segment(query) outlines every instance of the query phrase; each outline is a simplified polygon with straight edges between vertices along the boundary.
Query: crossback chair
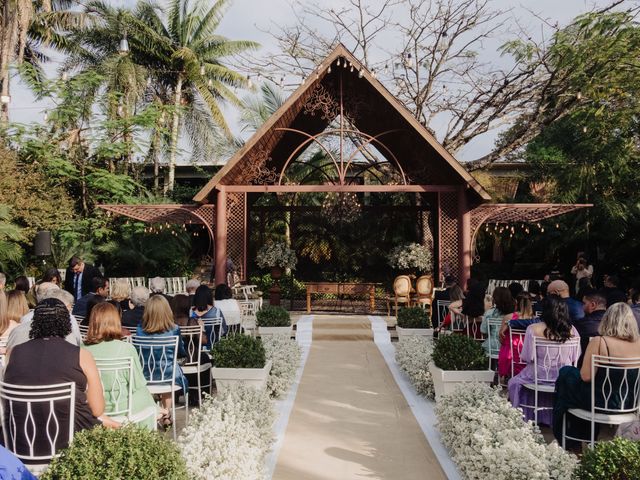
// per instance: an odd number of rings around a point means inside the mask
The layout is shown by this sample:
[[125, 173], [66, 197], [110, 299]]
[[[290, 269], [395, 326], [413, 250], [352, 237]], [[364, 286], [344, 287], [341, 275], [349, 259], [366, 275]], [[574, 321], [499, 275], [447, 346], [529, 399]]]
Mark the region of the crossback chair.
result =
[[[157, 395], [166, 394], [174, 395], [178, 391], [182, 390], [182, 386], [176, 383], [178, 345], [180, 337], [176, 335], [172, 336], [160, 337], [146, 337], [136, 336], [132, 338], [132, 343], [138, 352], [144, 375], [147, 381], [147, 387], [151, 394]], [[185, 399], [185, 408], [188, 422], [188, 390], [183, 392]], [[176, 402], [172, 401], [172, 417], [175, 423]], [[173, 428], [174, 440], [176, 437], [176, 429]]]
[[[562, 431], [562, 444], [565, 449], [566, 438], [589, 443], [592, 448], [595, 442], [595, 424], [619, 425], [629, 422], [637, 421], [640, 410], [640, 357], [632, 358], [624, 358], [593, 355], [591, 362], [592, 379], [591, 384], [591, 410], [577, 409], [569, 409], [568, 414], [590, 422], [590, 439], [583, 439], [570, 436], [566, 434], [566, 414], [563, 418]], [[600, 384], [596, 388], [596, 382]]]
[[[560, 368], [566, 365], [576, 365], [580, 350], [580, 341], [579, 337], [574, 337], [562, 343], [533, 336], [534, 358], [534, 383], [523, 384], [523, 387], [534, 392], [534, 405], [521, 404], [521, 408], [529, 408], [534, 410], [534, 420], [537, 425], [538, 421], [538, 411], [551, 409], [551, 407], [539, 407], [539, 393], [550, 395], [555, 391], [555, 384]], [[568, 361], [566, 360], [572, 356], [575, 360]]]
[[[0, 382], [0, 417], [5, 448], [11, 451], [15, 456], [28, 465], [29, 470], [36, 475], [43, 472], [59, 450], [68, 446], [73, 439], [75, 414], [76, 386], [74, 382], [36, 386], [25, 386]], [[65, 409], [68, 405], [68, 418], [64, 418], [62, 413]]]
[[[201, 406], [201, 372], [211, 371], [211, 362], [201, 363], [201, 356], [202, 342], [204, 330], [203, 326], [199, 325], [187, 326], [180, 327], [181, 334], [187, 354], [186, 362], [182, 366], [183, 373], [196, 375], [197, 379], [197, 386], [189, 386], [189, 390], [196, 390], [198, 402], [198, 406]], [[212, 387], [211, 376], [209, 373], [208, 381], [209, 393], [211, 394]]]

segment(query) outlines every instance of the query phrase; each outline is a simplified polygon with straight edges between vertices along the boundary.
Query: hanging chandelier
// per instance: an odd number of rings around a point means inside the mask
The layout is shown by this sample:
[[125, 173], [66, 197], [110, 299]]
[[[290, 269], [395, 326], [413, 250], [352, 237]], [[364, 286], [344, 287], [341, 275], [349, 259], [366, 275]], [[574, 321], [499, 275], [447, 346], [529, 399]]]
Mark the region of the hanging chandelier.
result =
[[362, 206], [358, 200], [357, 195], [351, 192], [331, 192], [326, 194], [322, 204], [321, 211], [322, 215], [331, 223], [351, 223], [358, 219], [362, 212]]

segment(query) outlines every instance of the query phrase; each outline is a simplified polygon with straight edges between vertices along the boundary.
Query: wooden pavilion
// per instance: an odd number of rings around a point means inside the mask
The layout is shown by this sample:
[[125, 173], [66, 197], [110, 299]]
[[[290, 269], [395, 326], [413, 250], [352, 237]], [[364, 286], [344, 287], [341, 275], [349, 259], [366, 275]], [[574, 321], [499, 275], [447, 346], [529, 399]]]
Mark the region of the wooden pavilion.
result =
[[[152, 223], [198, 223], [206, 227], [215, 246], [215, 279], [225, 279], [227, 256], [246, 274], [247, 258], [248, 214], [252, 204], [251, 198], [267, 193], [303, 193], [324, 192], [328, 194], [351, 195], [372, 192], [400, 193], [412, 192], [421, 198], [425, 207], [416, 210], [416, 219], [422, 233], [422, 242], [433, 247], [435, 275], [440, 275], [444, 271], [457, 274], [462, 286], [469, 277], [476, 235], [484, 223], [537, 223], [544, 219], [589, 206], [574, 204], [491, 204], [491, 197], [473, 177], [434, 137], [343, 45], [338, 45], [286, 101], [207, 184], [194, 198], [194, 205], [101, 205], [105, 210]], [[330, 168], [324, 168], [314, 176], [315, 182], [292, 181], [288, 173], [293, 166], [306, 162], [305, 150], [310, 147], [321, 149], [329, 160]]]

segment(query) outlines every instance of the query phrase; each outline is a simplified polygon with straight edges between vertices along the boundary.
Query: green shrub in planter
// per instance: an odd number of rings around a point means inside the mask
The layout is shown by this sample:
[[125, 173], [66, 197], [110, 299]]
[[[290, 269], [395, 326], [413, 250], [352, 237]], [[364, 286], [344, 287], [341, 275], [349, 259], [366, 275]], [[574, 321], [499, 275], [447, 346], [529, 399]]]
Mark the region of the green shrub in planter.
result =
[[432, 356], [435, 366], [443, 370], [483, 370], [487, 369], [488, 361], [485, 352], [480, 343], [466, 336], [452, 334], [454, 335], [442, 335], [436, 340]]
[[256, 312], [257, 325], [260, 327], [287, 327], [291, 325], [291, 320], [289, 312], [285, 309], [279, 306], [266, 306]]
[[211, 350], [213, 366], [219, 368], [263, 368], [266, 363], [266, 357], [265, 350], [260, 339], [242, 334], [235, 334], [227, 337], [214, 344]]
[[415, 328], [426, 329], [432, 326], [428, 311], [420, 307], [410, 307], [408, 308], [402, 308], [398, 311], [397, 318], [397, 325], [402, 328]]
[[598, 480], [602, 479], [613, 480], [621, 480], [640, 479], [640, 442], [633, 441], [621, 438], [616, 438], [611, 441], [597, 443], [593, 449], [587, 449], [582, 457], [580, 465], [574, 473], [574, 478], [578, 480]]
[[44, 480], [76, 479], [91, 480], [151, 478], [158, 479], [184, 479], [188, 478], [185, 462], [179, 452], [176, 444], [151, 431], [132, 426], [128, 426], [115, 430], [99, 426], [76, 434], [71, 445], [66, 449], [62, 450], [60, 456], [54, 459], [47, 470], [40, 478]]

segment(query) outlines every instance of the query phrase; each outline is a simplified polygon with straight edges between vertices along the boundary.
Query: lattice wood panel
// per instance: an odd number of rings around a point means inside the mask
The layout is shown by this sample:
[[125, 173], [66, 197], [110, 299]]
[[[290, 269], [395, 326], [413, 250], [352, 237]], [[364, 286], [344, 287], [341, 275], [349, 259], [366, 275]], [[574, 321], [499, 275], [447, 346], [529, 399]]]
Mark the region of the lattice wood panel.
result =
[[246, 233], [245, 204], [246, 198], [244, 193], [228, 193], [227, 200], [227, 255], [239, 270], [240, 277], [244, 279], [245, 269], [245, 237]]
[[459, 270], [459, 236], [458, 213], [458, 202], [457, 193], [442, 192], [439, 197], [441, 214], [440, 225], [440, 250], [441, 260], [440, 271], [445, 274], [449, 274], [457, 277]]
[[434, 250], [434, 234], [433, 223], [431, 218], [432, 216], [430, 211], [421, 211], [420, 216], [422, 235], [422, 244], [430, 249], [434, 254], [433, 262], [435, 263], [437, 260]]

